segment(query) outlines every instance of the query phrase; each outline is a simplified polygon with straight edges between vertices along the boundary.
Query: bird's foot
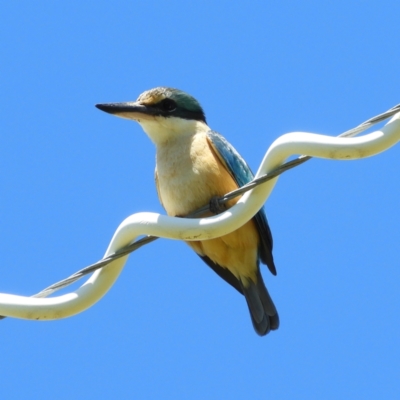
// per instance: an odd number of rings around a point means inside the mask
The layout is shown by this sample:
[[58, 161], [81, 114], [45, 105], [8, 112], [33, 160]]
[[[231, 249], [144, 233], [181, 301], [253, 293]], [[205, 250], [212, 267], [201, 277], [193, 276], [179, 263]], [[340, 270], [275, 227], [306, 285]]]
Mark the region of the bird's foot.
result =
[[225, 211], [226, 209], [226, 205], [219, 202], [219, 200], [218, 196], [213, 196], [215, 197], [212, 197], [209, 203], [209, 210], [214, 214], [219, 214]]

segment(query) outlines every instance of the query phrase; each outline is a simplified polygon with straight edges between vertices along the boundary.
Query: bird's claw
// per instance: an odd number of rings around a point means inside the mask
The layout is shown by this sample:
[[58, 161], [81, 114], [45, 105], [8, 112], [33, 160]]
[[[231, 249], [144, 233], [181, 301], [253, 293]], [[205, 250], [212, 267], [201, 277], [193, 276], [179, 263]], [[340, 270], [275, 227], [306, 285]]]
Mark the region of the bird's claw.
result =
[[209, 204], [209, 210], [214, 214], [219, 214], [225, 211], [226, 209], [226, 208], [225, 204], [221, 204], [219, 201], [219, 200], [218, 196], [215, 196], [211, 198]]

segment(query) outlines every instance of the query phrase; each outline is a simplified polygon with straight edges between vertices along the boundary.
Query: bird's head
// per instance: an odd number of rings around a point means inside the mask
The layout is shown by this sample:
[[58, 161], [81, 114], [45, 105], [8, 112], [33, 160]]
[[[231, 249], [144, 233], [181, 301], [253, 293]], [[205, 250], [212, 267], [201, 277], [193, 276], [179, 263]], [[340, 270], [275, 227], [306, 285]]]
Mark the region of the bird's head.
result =
[[99, 104], [95, 106], [103, 111], [120, 117], [137, 121], [155, 144], [159, 144], [178, 137], [181, 135], [191, 134], [199, 130], [208, 130], [205, 115], [201, 106], [197, 100], [188, 94], [180, 90], [166, 87], [157, 87], [141, 94], [136, 101], [130, 102]]

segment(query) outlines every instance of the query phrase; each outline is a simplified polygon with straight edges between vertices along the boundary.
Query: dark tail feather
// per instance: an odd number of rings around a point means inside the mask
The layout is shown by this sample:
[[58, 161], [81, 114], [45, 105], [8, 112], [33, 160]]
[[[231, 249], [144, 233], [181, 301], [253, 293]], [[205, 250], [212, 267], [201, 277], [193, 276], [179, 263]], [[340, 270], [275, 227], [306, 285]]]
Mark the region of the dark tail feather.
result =
[[269, 331], [278, 329], [279, 325], [279, 317], [276, 308], [264, 284], [260, 271], [257, 271], [257, 283], [250, 281], [246, 283], [250, 283], [246, 288], [244, 284], [241, 284], [244, 295], [248, 306], [255, 331], [261, 336], [266, 335]]

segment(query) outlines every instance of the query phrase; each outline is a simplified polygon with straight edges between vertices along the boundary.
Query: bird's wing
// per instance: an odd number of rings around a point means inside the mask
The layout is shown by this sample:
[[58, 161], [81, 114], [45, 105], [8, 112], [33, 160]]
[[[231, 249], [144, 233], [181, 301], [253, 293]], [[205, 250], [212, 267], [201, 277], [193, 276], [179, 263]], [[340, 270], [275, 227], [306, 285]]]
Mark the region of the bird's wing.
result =
[[[254, 176], [250, 168], [246, 162], [228, 141], [218, 133], [210, 130], [207, 134], [207, 138], [210, 144], [222, 163], [230, 173], [232, 177], [240, 188], [242, 186], [253, 180]], [[267, 265], [272, 274], [276, 275], [276, 270], [273, 259], [272, 253], [273, 241], [272, 236], [265, 213], [264, 208], [262, 208], [254, 217], [261, 240], [259, 248], [261, 262]]]

